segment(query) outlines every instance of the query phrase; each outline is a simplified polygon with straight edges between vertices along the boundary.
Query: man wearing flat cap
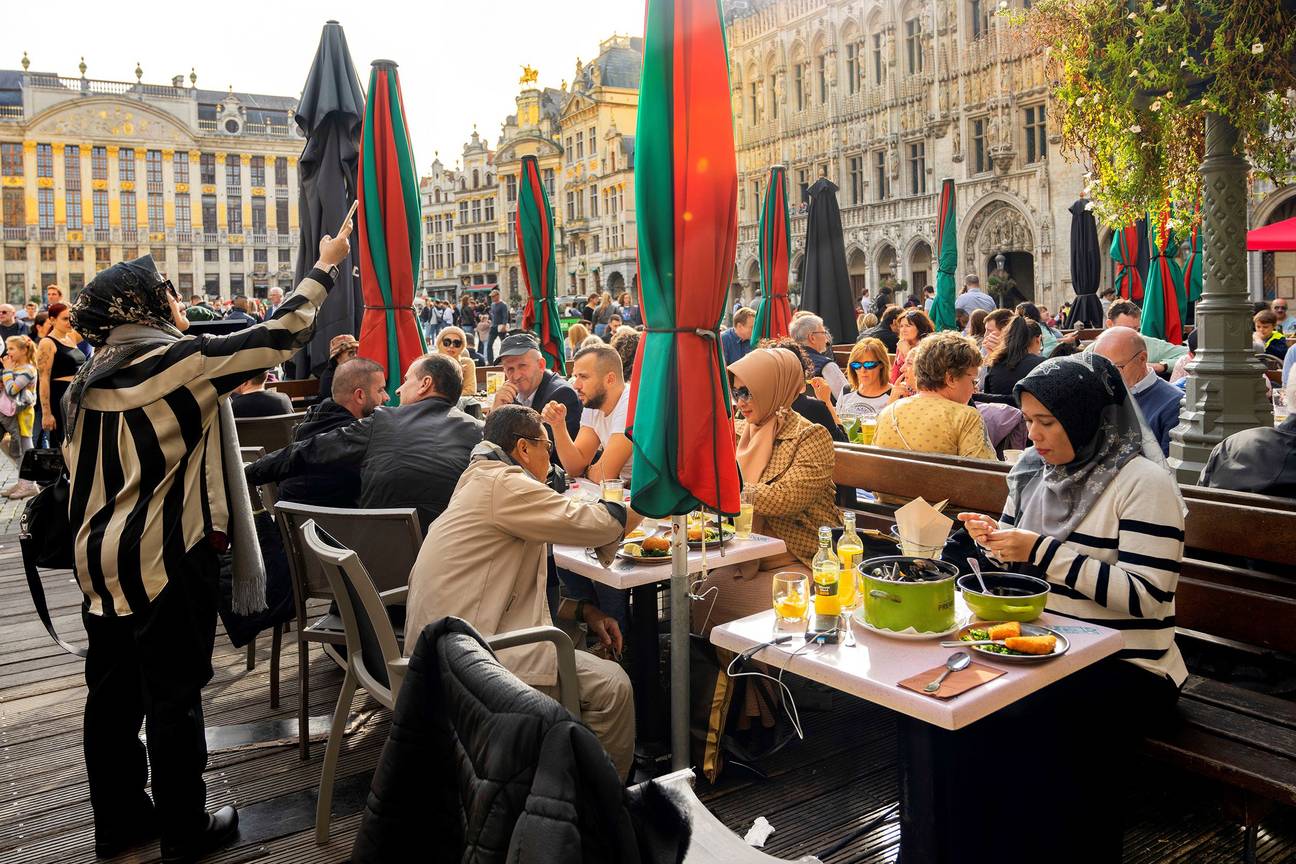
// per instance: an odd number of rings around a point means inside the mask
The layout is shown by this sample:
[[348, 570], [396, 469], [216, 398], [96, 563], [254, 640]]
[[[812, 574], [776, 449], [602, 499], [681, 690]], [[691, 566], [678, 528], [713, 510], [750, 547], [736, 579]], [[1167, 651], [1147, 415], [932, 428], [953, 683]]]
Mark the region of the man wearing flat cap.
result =
[[[566, 422], [569, 435], [574, 438], [579, 432], [581, 409], [579, 397], [569, 383], [554, 372], [547, 369], [537, 338], [530, 332], [514, 332], [505, 338], [501, 344], [498, 356], [503, 368], [505, 381], [496, 392], [491, 410], [507, 404], [516, 404], [532, 407], [539, 411], [552, 400], [567, 407]], [[551, 462], [559, 464], [556, 448], [551, 453]]]

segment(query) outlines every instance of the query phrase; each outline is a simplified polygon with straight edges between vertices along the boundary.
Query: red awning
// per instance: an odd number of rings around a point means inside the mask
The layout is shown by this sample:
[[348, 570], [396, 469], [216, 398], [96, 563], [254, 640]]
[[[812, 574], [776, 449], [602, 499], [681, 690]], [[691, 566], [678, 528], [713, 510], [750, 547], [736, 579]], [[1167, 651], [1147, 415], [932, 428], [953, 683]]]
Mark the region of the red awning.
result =
[[1247, 251], [1296, 251], [1296, 216], [1282, 221], [1251, 230], [1247, 234]]

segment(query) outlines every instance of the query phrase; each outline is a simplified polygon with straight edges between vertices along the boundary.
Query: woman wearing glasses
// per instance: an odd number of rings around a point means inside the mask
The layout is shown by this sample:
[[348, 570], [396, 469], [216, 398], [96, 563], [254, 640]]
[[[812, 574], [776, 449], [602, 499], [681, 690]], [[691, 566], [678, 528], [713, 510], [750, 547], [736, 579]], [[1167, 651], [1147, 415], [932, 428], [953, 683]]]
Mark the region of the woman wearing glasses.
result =
[[471, 388], [470, 392], [476, 392], [476, 364], [469, 355], [466, 344], [466, 337], [463, 330], [456, 326], [451, 326], [441, 330], [436, 343], [436, 352], [451, 357], [459, 362], [462, 370], [465, 387]]
[[863, 338], [853, 347], [849, 359], [846, 374], [851, 389], [838, 400], [837, 414], [877, 414], [891, 401], [890, 362], [885, 346], [878, 338]]

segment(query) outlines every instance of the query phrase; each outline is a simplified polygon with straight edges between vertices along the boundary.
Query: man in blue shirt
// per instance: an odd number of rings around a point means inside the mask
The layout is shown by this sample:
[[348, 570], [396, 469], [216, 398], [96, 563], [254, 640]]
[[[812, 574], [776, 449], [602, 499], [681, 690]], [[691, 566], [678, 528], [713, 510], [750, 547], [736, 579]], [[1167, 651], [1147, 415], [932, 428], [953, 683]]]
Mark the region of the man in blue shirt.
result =
[[1135, 330], [1121, 325], [1105, 329], [1093, 346], [1093, 351], [1111, 361], [1120, 372], [1125, 385], [1133, 396], [1148, 426], [1157, 440], [1163, 453], [1168, 456], [1169, 432], [1179, 424], [1180, 405], [1184, 396], [1183, 391], [1161, 378], [1148, 364], [1148, 350], [1143, 337]]
[[741, 307], [735, 311], [733, 318], [733, 326], [722, 333], [720, 338], [723, 356], [726, 366], [740, 359], [752, 350], [751, 339], [754, 326], [755, 311], [748, 307]]

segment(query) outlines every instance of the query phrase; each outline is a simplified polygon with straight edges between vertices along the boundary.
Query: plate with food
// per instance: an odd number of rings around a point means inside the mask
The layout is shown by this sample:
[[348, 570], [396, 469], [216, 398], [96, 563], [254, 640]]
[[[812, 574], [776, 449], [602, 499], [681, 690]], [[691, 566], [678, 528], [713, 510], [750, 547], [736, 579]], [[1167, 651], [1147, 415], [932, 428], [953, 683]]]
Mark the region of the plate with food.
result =
[[732, 539], [736, 532], [733, 526], [728, 523], [721, 523], [721, 525], [709, 524], [704, 528], [700, 525], [692, 526], [687, 529], [688, 545], [694, 549], [700, 549], [704, 544], [708, 547], [722, 545]]
[[671, 555], [670, 542], [668, 538], [658, 536], [646, 537], [642, 542], [628, 542], [623, 544], [616, 554], [618, 558], [641, 564], [662, 564], [671, 562]]
[[1013, 663], [1029, 663], [1046, 661], [1064, 654], [1070, 647], [1068, 638], [1056, 630], [1028, 623], [1012, 621], [1008, 622], [975, 622], [961, 629], [956, 641], [941, 644], [952, 646], [966, 646], [990, 659]]

